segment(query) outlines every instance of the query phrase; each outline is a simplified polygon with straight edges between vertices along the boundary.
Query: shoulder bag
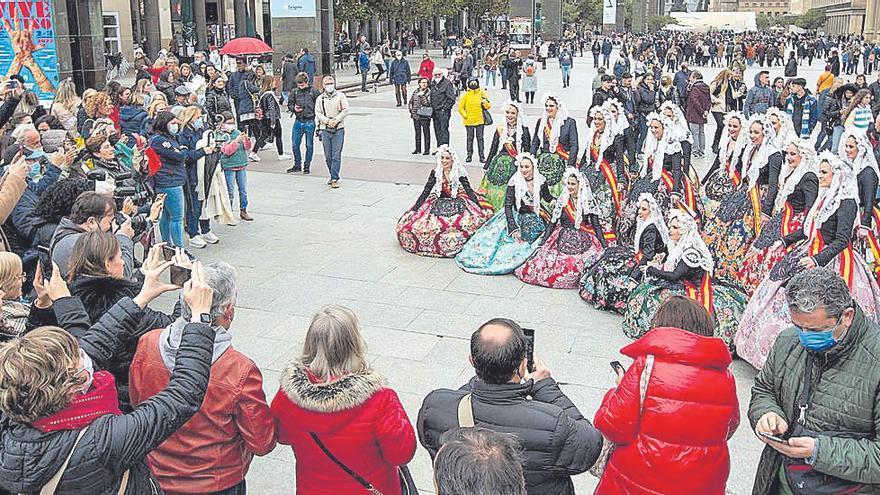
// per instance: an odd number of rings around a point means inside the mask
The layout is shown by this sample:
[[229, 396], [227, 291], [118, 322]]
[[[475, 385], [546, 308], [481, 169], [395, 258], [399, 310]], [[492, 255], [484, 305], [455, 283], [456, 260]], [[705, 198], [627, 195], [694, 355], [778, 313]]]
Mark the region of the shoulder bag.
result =
[[[326, 456], [335, 464], [339, 467], [364, 488], [374, 495], [384, 495], [370, 483], [334, 456], [318, 437], [315, 433], [309, 433], [314, 441]], [[418, 495], [419, 493], [409, 469], [407, 465], [402, 465], [397, 467], [402, 495]]]
[[[610, 458], [615, 448], [615, 444], [609, 440], [603, 434], [603, 442], [602, 449], [599, 456], [596, 461], [588, 472], [597, 478], [601, 479]], [[645, 367], [640, 376], [639, 389], [640, 393], [639, 414], [642, 412], [648, 384], [652, 372], [655, 356], [649, 353], [646, 357]]]
[[487, 100], [484, 96], [481, 99], [480, 107], [482, 111], [483, 121], [484, 119], [483, 125], [489, 126], [493, 125], [493, 120], [490, 112], [483, 105], [483, 100]]
[[422, 98], [418, 96], [420, 103], [420, 105], [416, 112], [416, 116], [420, 119], [431, 119], [433, 115], [433, 108], [430, 103], [425, 104], [426, 101], [430, 102], [429, 98]]
[[[805, 459], [794, 459], [784, 456], [783, 461], [786, 478], [793, 495], [841, 495], [859, 492], [864, 484], [843, 479], [816, 471], [812, 466], [807, 464]], [[809, 407], [812, 390], [812, 380], [814, 359], [811, 354], [807, 353], [803, 383], [796, 405], [800, 413], [789, 437], [810, 437], [815, 438], [820, 434], [831, 437], [848, 438], [853, 440], [871, 438], [873, 434], [850, 432], [840, 432], [828, 431], [818, 432], [805, 428], [806, 412]]]

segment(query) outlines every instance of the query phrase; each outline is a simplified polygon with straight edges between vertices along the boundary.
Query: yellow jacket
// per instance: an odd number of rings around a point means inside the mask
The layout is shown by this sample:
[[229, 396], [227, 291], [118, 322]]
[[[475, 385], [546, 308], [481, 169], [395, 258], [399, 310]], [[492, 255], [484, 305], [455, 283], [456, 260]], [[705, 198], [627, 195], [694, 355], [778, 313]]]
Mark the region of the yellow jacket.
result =
[[829, 71], [825, 71], [821, 73], [817, 80], [817, 96], [824, 90], [829, 88], [833, 85], [834, 75]]
[[489, 102], [487, 93], [482, 89], [478, 89], [472, 90], [467, 90], [462, 96], [459, 101], [458, 110], [463, 120], [465, 126], [476, 126], [484, 124], [482, 108], [490, 109], [491, 105]]

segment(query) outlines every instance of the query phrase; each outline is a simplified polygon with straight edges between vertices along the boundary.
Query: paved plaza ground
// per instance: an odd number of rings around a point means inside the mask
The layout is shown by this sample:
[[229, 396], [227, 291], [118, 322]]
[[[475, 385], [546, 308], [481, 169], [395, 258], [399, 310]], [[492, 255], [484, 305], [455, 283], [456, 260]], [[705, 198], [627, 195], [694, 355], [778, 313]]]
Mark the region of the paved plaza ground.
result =
[[[414, 131], [405, 109], [395, 107], [393, 92], [387, 86], [376, 93], [350, 94], [351, 114], [346, 123], [346, 141], [339, 190], [331, 190], [326, 184], [326, 169], [318, 141], [311, 176], [283, 174], [291, 164], [276, 162], [274, 149], [261, 152], [264, 161], [249, 166], [250, 211], [256, 221], [232, 227], [216, 226], [221, 243], [195, 253], [204, 259], [222, 259], [238, 267], [239, 294], [233, 331], [235, 348], [252, 358], [263, 371], [268, 401], [275, 395], [283, 367], [299, 355], [311, 315], [324, 304], [334, 303], [348, 306], [360, 316], [368, 345], [371, 364], [388, 378], [389, 386], [397, 391], [413, 423], [424, 396], [438, 387], [459, 387], [473, 375], [467, 359], [469, 336], [480, 324], [493, 317], [510, 317], [536, 330], [536, 355], [545, 360], [562, 387], [588, 419], [593, 417], [604, 393], [615, 384], [608, 361], [625, 360], [617, 351], [631, 341], [622, 334], [619, 316], [591, 308], [578, 297], [577, 291], [561, 291], [525, 285], [513, 276], [476, 276], [459, 270], [453, 260], [424, 258], [402, 251], [393, 232], [397, 219], [416, 199], [435, 158], [411, 155]], [[745, 417], [755, 371], [740, 359], [730, 367], [736, 376], [743, 422], [729, 444], [732, 460], [729, 490], [737, 494], [749, 494], [762, 445], [753, 435]], [[570, 88], [562, 89], [559, 68], [551, 60], [546, 71], [540, 71], [538, 98], [547, 90], [556, 91], [577, 122], [583, 140], [583, 121], [591, 96], [590, 83], [595, 74], [589, 54], [576, 60]], [[288, 446], [279, 446], [269, 456], [255, 459], [247, 478], [250, 492], [261, 495], [294, 493], [294, 458]], [[410, 466], [422, 493], [433, 493], [430, 458], [420, 446]], [[463, 158], [465, 138], [460, 118], [453, 112], [451, 141]], [[578, 494], [590, 494], [597, 481], [587, 473], [574, 478]], [[813, 87], [821, 68], [818, 63], [798, 72]], [[493, 105], [500, 105], [508, 96], [500, 87], [489, 91]], [[540, 114], [540, 103], [525, 106], [531, 127]], [[285, 117], [285, 151], [290, 152], [290, 119]], [[480, 179], [480, 167], [472, 167], [472, 184]], [[750, 88], [757, 66], [749, 70], [745, 77]], [[707, 83], [718, 69], [702, 69]], [[771, 75], [782, 75], [782, 67], [775, 67]], [[502, 117], [497, 108], [492, 112], [498, 122]], [[450, 64], [449, 59], [437, 58], [438, 64]], [[710, 142], [714, 126], [705, 131]], [[487, 151], [491, 134], [487, 131]]]

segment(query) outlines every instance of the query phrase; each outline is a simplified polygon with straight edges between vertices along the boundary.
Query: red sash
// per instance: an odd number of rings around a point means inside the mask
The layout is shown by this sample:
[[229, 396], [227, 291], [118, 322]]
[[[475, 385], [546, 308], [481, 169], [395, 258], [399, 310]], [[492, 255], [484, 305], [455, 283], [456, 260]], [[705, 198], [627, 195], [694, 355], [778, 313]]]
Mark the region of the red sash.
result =
[[695, 301], [702, 305], [711, 316], [713, 313], [713, 303], [714, 305], [713, 291], [711, 278], [708, 273], [704, 273], [700, 287], [698, 288], [688, 281], [684, 281], [686, 296], [690, 299]]
[[[557, 143], [557, 146], [555, 152], [567, 162], [570, 156], [568, 152], [564, 149], [561, 143]], [[551, 128], [549, 125], [545, 127], [544, 131], [545, 135], [549, 145], [551, 133]]]
[[793, 207], [787, 200], [784, 204], [784, 208], [782, 213], [781, 236], [784, 237], [791, 233], [791, 221], [793, 217]]
[[[853, 288], [855, 264], [854, 261], [854, 254], [851, 242], [839, 255], [839, 273], [851, 290]], [[825, 246], [824, 239], [820, 230], [816, 228], [814, 237], [808, 249], [808, 256], [814, 256], [823, 250]]]
[[731, 170], [731, 161], [728, 159], [726, 167], [727, 173], [730, 178], [732, 183], [734, 187], [738, 187], [741, 182], [741, 176], [740, 172], [735, 170]]
[[617, 178], [609, 163], [603, 159], [599, 166], [599, 168], [606, 180], [611, 190], [612, 198], [616, 211], [620, 211], [621, 205], [620, 206], [621, 201]]
[[671, 173], [664, 169], [661, 173], [661, 178], [668, 192], [672, 192], [674, 188], [674, 181]]
[[[563, 210], [567, 216], [572, 222], [573, 224], [577, 224], [576, 219], [577, 213], [572, 201], [570, 200]], [[579, 229], [592, 235], [597, 236], [596, 232], [594, 228], [581, 222]], [[616, 234], [613, 232], [603, 232], [604, 239], [608, 242], [616, 241]]]
[[504, 147], [511, 158], [516, 158], [518, 154], [516, 149], [515, 144], [512, 140], [510, 141], [506, 140], [506, 136], [504, 136], [506, 129], [503, 127], [499, 127], [498, 133], [499, 135], [499, 139], [502, 139], [504, 142]]
[[761, 232], [761, 208], [759, 187], [756, 185], [750, 189], [749, 194], [752, 210], [755, 234], [756, 238]]
[[689, 178], [685, 175], [683, 178], [684, 200], [687, 205], [692, 211], [696, 212], [696, 197], [693, 186]]

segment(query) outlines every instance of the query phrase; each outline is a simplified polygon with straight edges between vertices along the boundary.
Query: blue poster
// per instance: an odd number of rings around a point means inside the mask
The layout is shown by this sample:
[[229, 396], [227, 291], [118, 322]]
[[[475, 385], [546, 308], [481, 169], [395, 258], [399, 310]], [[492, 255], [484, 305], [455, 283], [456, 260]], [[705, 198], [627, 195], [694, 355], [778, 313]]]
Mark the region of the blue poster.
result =
[[280, 17], [316, 17], [316, 0], [271, 0], [271, 15], [273, 18]]
[[60, 79], [53, 20], [51, 0], [21, 0], [17, 1], [0, 1], [0, 18], [2, 25], [0, 32], [0, 75], [8, 76], [19, 74], [25, 81], [26, 88], [35, 91], [41, 100], [52, 100]]

